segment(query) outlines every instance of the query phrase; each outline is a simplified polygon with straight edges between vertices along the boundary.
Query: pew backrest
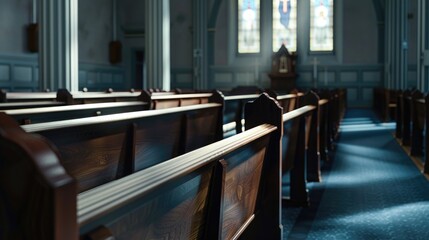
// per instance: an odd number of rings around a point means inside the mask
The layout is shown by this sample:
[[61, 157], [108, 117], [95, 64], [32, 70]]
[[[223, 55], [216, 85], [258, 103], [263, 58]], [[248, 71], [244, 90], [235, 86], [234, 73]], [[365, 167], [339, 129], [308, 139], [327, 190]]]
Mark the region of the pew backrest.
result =
[[222, 103], [209, 103], [168, 109], [141, 111], [85, 118], [26, 125], [20, 126], [28, 132], [40, 134], [53, 142], [58, 149], [62, 157], [62, 163], [69, 173], [78, 179], [80, 192], [154, 165], [186, 152], [222, 139]]
[[134, 101], [138, 99], [140, 92], [82, 92], [70, 92], [65, 89], [59, 89], [56, 94], [56, 100], [60, 102], [64, 102], [68, 104], [83, 104], [94, 103], [111, 102]]
[[21, 109], [1, 110], [0, 111], [5, 113], [12, 117], [20, 124], [28, 124], [46, 122], [80, 118], [113, 114], [118, 113], [147, 110], [149, 104], [138, 101], [131, 101], [129, 102], [120, 102], [102, 103], [84, 104], [59, 106], [32, 108]]
[[147, 91], [143, 90], [139, 96], [138, 99], [141, 101], [150, 103], [150, 109], [162, 109], [174, 107], [186, 106], [198, 104], [202, 104], [212, 102], [211, 99], [214, 95], [218, 94], [218, 92], [212, 93], [197, 93], [175, 94], [159, 94], [151, 93]]

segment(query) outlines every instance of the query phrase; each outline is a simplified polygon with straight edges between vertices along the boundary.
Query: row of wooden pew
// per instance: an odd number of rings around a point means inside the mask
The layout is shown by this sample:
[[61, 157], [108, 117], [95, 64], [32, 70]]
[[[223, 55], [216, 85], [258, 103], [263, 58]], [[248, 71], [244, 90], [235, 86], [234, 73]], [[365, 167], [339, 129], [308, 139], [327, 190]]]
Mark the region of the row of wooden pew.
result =
[[396, 122], [396, 130], [395, 134], [402, 144], [408, 151], [410, 155], [421, 160], [417, 163], [421, 165], [425, 174], [429, 174], [429, 154], [428, 156], [429, 142], [428, 125], [429, 117], [428, 95], [424, 96], [424, 94], [418, 90], [414, 89], [410, 89], [412, 90], [398, 91], [398, 106]]
[[[344, 91], [324, 91], [319, 93], [276, 95], [272, 93], [259, 95], [225, 96], [216, 92], [202, 96], [198, 102], [185, 100], [190, 104], [181, 105], [184, 101], [169, 96], [161, 100], [170, 102], [161, 104], [155, 99], [147, 100], [147, 105], [166, 107], [161, 109], [147, 109], [101, 116], [45, 120], [22, 125], [7, 112], [0, 113], [0, 192], [1, 224], [0, 238], [63, 239], [76, 239], [80, 236], [90, 239], [105, 239], [113, 236], [119, 239], [155, 239], [168, 238], [191, 239], [234, 239], [240, 237], [244, 239], [281, 239], [281, 180], [284, 173], [291, 172], [290, 201], [299, 205], [309, 204], [305, 181], [320, 181], [320, 159], [328, 160], [327, 154], [338, 131], [338, 126], [345, 108]], [[225, 118], [234, 118], [236, 134], [225, 138]], [[229, 107], [240, 113], [230, 117], [227, 113], [228, 101], [235, 102]], [[180, 106], [170, 106], [178, 101]]]
[[396, 110], [398, 107], [398, 91], [396, 90], [383, 88], [379, 87], [381, 88], [374, 88], [373, 91], [373, 107], [376, 113], [378, 114], [382, 121], [386, 122], [388, 121], [395, 120], [396, 118]]

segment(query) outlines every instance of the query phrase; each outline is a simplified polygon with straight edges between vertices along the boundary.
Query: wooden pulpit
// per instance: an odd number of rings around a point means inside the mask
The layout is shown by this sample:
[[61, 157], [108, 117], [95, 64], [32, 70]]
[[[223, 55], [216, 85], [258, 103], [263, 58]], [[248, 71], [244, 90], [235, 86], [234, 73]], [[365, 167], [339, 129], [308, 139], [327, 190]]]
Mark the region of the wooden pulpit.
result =
[[272, 69], [269, 75], [271, 82], [271, 89], [284, 92], [288, 92], [296, 88], [296, 81], [297, 75], [295, 71], [296, 61], [296, 53], [290, 53], [283, 44], [278, 51], [273, 55], [272, 62]]

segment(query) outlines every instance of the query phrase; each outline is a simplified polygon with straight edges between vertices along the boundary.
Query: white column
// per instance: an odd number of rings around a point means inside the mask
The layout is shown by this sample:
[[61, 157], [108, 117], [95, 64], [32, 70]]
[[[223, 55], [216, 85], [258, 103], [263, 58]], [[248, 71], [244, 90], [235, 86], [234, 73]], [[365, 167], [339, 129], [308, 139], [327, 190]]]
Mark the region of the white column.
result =
[[40, 51], [39, 56], [39, 83], [41, 90], [49, 89], [53, 91], [63, 88], [73, 91], [78, 91], [78, 0], [38, 0], [38, 18], [40, 26], [39, 47]]
[[145, 9], [145, 13], [146, 17], [145, 22], [145, 51], [146, 73], [145, 81], [143, 85], [146, 88], [157, 88], [168, 91], [170, 90], [170, 17], [169, 0], [146, 0]]
[[193, 0], [193, 46], [194, 50], [193, 55], [193, 66], [194, 70], [193, 85], [194, 89], [208, 89], [207, 74], [208, 63], [207, 48], [207, 35], [208, 37], [207, 28], [207, 1], [203, 0]]

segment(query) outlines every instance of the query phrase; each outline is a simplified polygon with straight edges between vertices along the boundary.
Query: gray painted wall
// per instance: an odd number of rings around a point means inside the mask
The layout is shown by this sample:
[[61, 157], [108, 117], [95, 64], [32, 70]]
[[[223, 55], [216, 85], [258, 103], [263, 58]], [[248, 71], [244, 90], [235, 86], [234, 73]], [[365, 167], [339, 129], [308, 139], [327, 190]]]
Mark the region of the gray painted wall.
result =
[[171, 64], [172, 68], [192, 68], [193, 64], [193, 54], [192, 23], [192, 0], [170, 0], [170, 18], [171, 24], [170, 28], [171, 40], [171, 44], [170, 48], [171, 54]]
[[112, 39], [112, 5], [110, 0], [79, 0], [78, 7], [78, 20], [79, 62], [84, 63], [109, 64], [109, 43]]
[[0, 30], [2, 37], [0, 37], [0, 53], [13, 54], [20, 54], [27, 53], [26, 46], [26, 28], [28, 24], [32, 22], [32, 0], [0, 0]]
[[372, 64], [377, 63], [378, 46], [377, 19], [372, 0], [361, 0], [357, 1], [347, 0], [344, 3], [343, 26], [343, 60], [345, 64]]

